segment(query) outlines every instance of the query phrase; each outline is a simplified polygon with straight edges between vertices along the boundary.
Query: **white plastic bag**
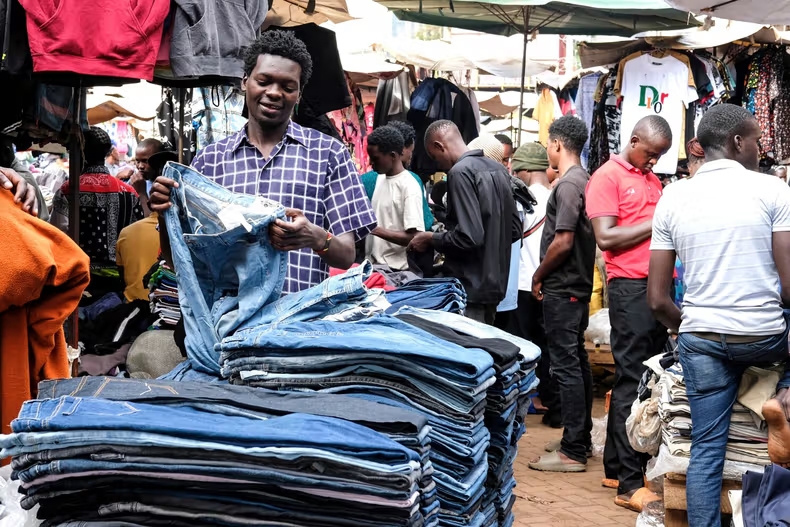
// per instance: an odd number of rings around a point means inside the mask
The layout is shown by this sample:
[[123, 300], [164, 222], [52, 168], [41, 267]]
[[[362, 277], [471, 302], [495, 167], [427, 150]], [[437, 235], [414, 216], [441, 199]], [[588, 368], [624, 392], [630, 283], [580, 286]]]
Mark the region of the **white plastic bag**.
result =
[[593, 343], [597, 345], [610, 345], [610, 337], [611, 327], [608, 308], [604, 308], [597, 312], [589, 318], [588, 327], [585, 333], [585, 340]]
[[[651, 481], [664, 475], [669, 473], [686, 474], [688, 469], [689, 462], [689, 458], [672, 455], [666, 445], [662, 444], [659, 450], [658, 456], [655, 459], [655, 465], [651, 467], [649, 463], [646, 475], [647, 479]], [[744, 473], [748, 471], [763, 473], [766, 467], [747, 463], [725, 460], [723, 479], [737, 481], [741, 481]]]
[[631, 412], [626, 421], [626, 430], [629, 441], [634, 450], [655, 456], [658, 452], [661, 442], [661, 420], [658, 414], [658, 399], [654, 398], [649, 398], [642, 402], [636, 399], [632, 405]]
[[607, 414], [600, 418], [593, 418], [593, 428], [591, 434], [593, 454], [596, 457], [602, 457], [605, 448], [607, 432], [608, 414]]
[[10, 481], [11, 466], [0, 467], [0, 510], [0, 527], [37, 527], [42, 523], [36, 518], [37, 514], [38, 506], [30, 511], [23, 510], [20, 505], [20, 501], [21, 495], [18, 493], [19, 481]]
[[635, 527], [664, 527], [664, 515], [665, 517], [663, 506], [647, 507], [637, 518]]

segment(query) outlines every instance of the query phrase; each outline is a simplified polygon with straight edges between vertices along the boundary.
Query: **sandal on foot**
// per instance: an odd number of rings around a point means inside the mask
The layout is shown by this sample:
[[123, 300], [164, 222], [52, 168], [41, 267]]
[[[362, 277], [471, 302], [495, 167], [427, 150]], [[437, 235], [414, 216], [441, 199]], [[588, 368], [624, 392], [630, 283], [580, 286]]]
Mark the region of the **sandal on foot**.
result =
[[648, 504], [661, 500], [661, 498], [648, 489], [643, 487], [630, 494], [618, 495], [614, 501], [616, 505], [633, 511], [639, 513], [641, 513]]
[[[561, 438], [560, 440], [550, 441], [544, 445], [544, 450], [547, 452], [552, 452], [559, 451], [561, 447]], [[593, 454], [592, 449], [588, 449], [586, 453], [587, 458], [592, 458]]]
[[619, 485], [619, 481], [616, 479], [604, 478], [601, 482], [602, 487], [613, 489], [618, 489]]
[[564, 473], [577, 472], [582, 472], [586, 471], [586, 465], [575, 461], [565, 462], [558, 451], [554, 451], [545, 455], [534, 461], [529, 463], [529, 468], [540, 471], [551, 472], [560, 472]]

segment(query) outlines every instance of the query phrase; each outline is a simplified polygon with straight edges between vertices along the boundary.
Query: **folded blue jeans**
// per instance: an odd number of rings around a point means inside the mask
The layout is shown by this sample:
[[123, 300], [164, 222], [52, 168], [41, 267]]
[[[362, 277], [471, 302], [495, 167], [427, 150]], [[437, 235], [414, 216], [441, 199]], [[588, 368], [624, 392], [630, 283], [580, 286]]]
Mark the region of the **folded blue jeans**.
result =
[[[748, 367], [788, 361], [788, 332], [790, 328], [788, 311], [785, 311], [786, 328], [783, 333], [765, 338], [757, 342], [740, 344], [728, 343], [725, 336], [720, 343], [704, 339], [689, 333], [681, 333], [678, 337], [678, 348], [693, 422], [691, 456], [687, 477], [687, 488], [695, 491], [687, 493], [689, 517], [689, 527], [707, 527], [720, 524], [719, 498], [732, 409], [737, 398], [742, 375]], [[776, 389], [790, 387], [790, 370], [786, 366], [785, 374]]]
[[[232, 417], [211, 413], [212, 427], [205, 426], [206, 413], [185, 407], [163, 407], [147, 404], [65, 396], [55, 399], [25, 401], [18, 418], [11, 423], [12, 432], [41, 432], [72, 431], [80, 433], [90, 430], [99, 438], [106, 432], [125, 431], [171, 435], [183, 439], [200, 440], [244, 446], [266, 446], [274, 448], [293, 448], [352, 458], [349, 463], [397, 464], [420, 460], [418, 454], [365, 427], [338, 419], [300, 414], [293, 414], [266, 420]], [[12, 434], [0, 437], [0, 446], [5, 448], [17, 445], [17, 438]]]
[[281, 297], [287, 263], [287, 255], [271, 246], [268, 230], [272, 222], [285, 218], [284, 208], [278, 203], [261, 197], [235, 194], [207, 179], [189, 167], [168, 162], [163, 175], [179, 183], [171, 194], [172, 207], [164, 214], [179, 288], [179, 301], [186, 332], [185, 342], [187, 354], [195, 369], [206, 373], [219, 374], [219, 357], [214, 348], [223, 338], [241, 327], [264, 306]]

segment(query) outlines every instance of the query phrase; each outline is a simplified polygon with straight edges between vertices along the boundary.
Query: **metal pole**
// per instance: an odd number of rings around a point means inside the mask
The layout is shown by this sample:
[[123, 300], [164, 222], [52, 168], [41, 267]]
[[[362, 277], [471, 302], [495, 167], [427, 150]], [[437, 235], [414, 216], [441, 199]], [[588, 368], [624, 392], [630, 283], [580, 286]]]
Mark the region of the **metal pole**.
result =
[[184, 124], [185, 110], [184, 110], [186, 95], [186, 88], [178, 88], [179, 92], [179, 102], [178, 142], [178, 160], [180, 164], [184, 164], [184, 143], [183, 139], [184, 133]]
[[[80, 179], [82, 168], [82, 134], [80, 116], [82, 109], [82, 86], [80, 81], [74, 91], [75, 96], [74, 109], [74, 124], [69, 145], [69, 235], [75, 243], [79, 246], [80, 230]], [[69, 345], [76, 349], [79, 345], [79, 320], [78, 309], [69, 317]], [[77, 364], [75, 360], [72, 376], [75, 376]]]
[[524, 34], [524, 41], [522, 61], [521, 83], [520, 92], [519, 114], [517, 140], [518, 146], [521, 146], [522, 136], [523, 112], [524, 114], [523, 99], [525, 92], [526, 64], [527, 56], [527, 51], [529, 36], [529, 25], [531, 10], [531, 6], [522, 7], [522, 13], [524, 21], [524, 26], [523, 30]]

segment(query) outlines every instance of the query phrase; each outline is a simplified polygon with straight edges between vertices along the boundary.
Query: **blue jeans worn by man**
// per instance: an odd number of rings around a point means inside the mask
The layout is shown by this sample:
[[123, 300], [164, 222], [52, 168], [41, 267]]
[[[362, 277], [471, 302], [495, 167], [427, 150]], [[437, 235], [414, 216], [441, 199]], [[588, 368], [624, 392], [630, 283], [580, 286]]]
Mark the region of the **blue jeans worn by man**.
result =
[[[678, 345], [687, 391], [693, 424], [691, 458], [687, 475], [687, 488], [695, 491], [687, 493], [689, 524], [695, 526], [720, 526], [720, 496], [728, 435], [732, 410], [737, 397], [742, 375], [748, 367], [788, 361], [788, 337], [789, 323], [783, 333], [768, 337], [754, 342], [740, 343], [728, 342], [727, 336], [722, 335], [719, 342], [703, 338], [692, 333], [681, 333], [678, 337]], [[790, 387], [790, 368], [777, 385], [777, 390]], [[785, 310], [785, 319], [790, 320], [789, 312]]]

